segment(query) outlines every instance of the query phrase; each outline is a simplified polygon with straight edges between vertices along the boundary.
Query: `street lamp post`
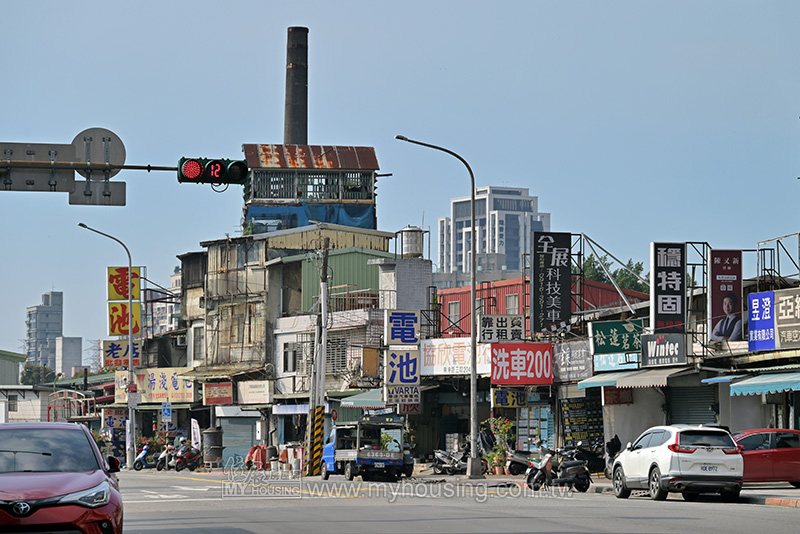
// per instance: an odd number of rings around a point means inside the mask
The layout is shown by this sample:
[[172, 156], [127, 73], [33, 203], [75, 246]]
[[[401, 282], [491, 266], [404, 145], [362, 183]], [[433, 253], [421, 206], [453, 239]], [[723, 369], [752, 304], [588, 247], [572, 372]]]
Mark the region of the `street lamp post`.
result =
[[477, 452], [477, 437], [478, 433], [477, 410], [477, 381], [476, 368], [477, 364], [476, 337], [477, 326], [476, 315], [476, 261], [477, 251], [475, 201], [475, 181], [473, 172], [467, 161], [458, 154], [448, 149], [439, 146], [410, 139], [402, 135], [395, 135], [395, 139], [437, 150], [447, 153], [456, 158], [464, 164], [470, 174], [471, 188], [470, 204], [471, 210], [471, 234], [470, 261], [470, 341], [471, 345], [470, 372], [470, 457], [467, 467], [467, 478], [483, 478], [481, 466], [481, 460]]
[[[133, 340], [133, 327], [134, 323], [132, 303], [133, 276], [132, 269], [132, 261], [130, 252], [128, 248], [122, 241], [115, 237], [90, 227], [84, 223], [80, 222], [78, 226], [113, 240], [120, 244], [125, 249], [128, 259], [128, 285], [127, 289], [128, 297], [128, 366], [129, 371], [128, 378], [128, 388], [135, 383], [135, 379], [133, 365], [133, 353], [134, 349]], [[135, 448], [136, 427], [134, 406], [132, 402], [130, 390], [128, 391], [127, 398], [129, 427], [130, 431], [130, 441], [128, 442], [126, 464], [130, 470], [133, 466], [136, 455]]]

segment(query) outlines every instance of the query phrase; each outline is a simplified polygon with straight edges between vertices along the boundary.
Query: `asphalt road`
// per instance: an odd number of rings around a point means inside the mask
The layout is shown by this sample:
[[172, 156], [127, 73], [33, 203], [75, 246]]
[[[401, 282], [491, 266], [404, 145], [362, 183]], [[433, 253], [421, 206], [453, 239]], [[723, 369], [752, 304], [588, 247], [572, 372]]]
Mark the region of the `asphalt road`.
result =
[[548, 532], [561, 533], [657, 533], [694, 532], [727, 534], [741, 532], [796, 533], [800, 509], [738, 503], [729, 505], [713, 495], [691, 504], [678, 498], [660, 502], [635, 497], [622, 501], [606, 493], [534, 492], [514, 486], [492, 485], [491, 480], [476, 484], [456, 483], [452, 480], [415, 480], [392, 483], [347, 481], [338, 475], [325, 482], [317, 478], [271, 480], [266, 472], [215, 472], [209, 473], [121, 472], [120, 481], [125, 507], [125, 533], [134, 533], [328, 533], [482, 533]]

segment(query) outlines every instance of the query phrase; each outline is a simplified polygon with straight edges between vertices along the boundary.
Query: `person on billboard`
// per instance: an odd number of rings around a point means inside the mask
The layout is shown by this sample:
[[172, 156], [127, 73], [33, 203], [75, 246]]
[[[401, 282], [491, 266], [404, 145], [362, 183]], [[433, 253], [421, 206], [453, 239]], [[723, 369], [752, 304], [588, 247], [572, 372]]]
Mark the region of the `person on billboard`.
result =
[[742, 341], [742, 320], [739, 316], [737, 308], [738, 298], [734, 293], [727, 293], [723, 296], [722, 305], [723, 310], [726, 314], [724, 318], [717, 322], [712, 331], [710, 336], [711, 340], [720, 341], [718, 340]]

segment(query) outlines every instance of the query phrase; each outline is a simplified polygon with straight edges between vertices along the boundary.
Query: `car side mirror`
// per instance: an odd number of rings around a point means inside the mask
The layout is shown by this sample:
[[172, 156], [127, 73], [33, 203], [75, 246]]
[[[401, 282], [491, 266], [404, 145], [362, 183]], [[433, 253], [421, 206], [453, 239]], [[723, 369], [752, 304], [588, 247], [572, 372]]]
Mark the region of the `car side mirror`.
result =
[[107, 456], [108, 470], [109, 473], [113, 473], [120, 472], [120, 460], [113, 456]]
[[630, 442], [628, 442], [626, 446], [626, 450], [632, 450], [632, 443]]

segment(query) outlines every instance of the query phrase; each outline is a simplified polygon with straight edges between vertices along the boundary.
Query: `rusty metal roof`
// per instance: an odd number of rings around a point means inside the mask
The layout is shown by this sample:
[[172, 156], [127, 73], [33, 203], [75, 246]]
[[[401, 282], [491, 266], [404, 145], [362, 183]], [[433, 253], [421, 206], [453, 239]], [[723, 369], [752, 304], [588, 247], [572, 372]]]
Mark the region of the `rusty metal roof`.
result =
[[248, 166], [252, 169], [265, 168], [292, 169], [368, 170], [379, 170], [374, 147], [314, 145], [306, 145], [244, 144], [243, 149]]

